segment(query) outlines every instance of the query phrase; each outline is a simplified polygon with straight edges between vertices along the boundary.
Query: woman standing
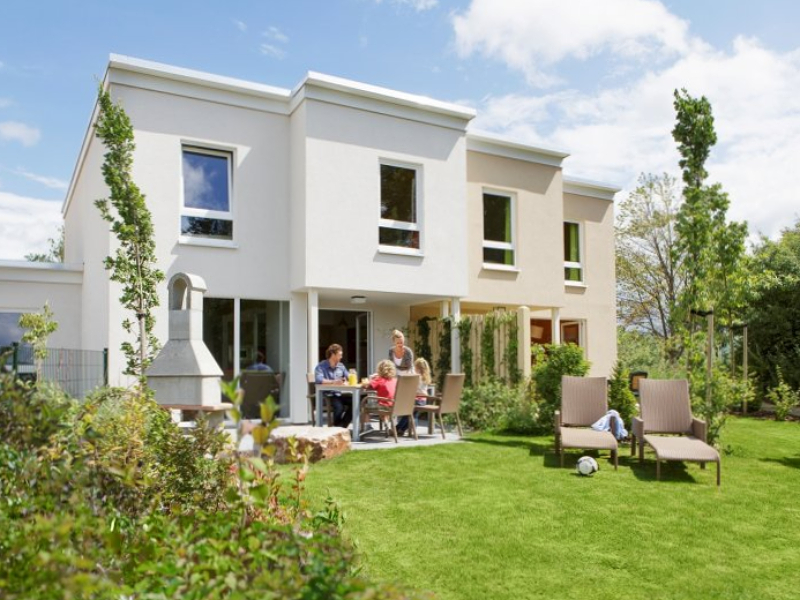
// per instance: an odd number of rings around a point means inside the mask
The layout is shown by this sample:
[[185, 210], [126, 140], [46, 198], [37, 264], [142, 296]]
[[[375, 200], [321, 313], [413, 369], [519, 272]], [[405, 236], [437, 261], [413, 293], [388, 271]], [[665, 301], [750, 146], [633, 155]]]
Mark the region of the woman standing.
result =
[[[410, 347], [405, 346], [405, 340], [404, 335], [401, 331], [396, 329], [392, 333], [393, 347], [388, 351], [389, 358], [395, 366], [398, 376], [415, 374], [414, 365], [414, 357], [413, 352]], [[403, 436], [409, 425], [408, 416], [399, 418], [396, 429], [398, 436]]]
[[399, 330], [393, 330], [392, 337], [393, 347], [389, 350], [388, 357], [395, 365], [398, 375], [414, 374], [414, 354], [410, 347], [405, 346], [405, 341], [404, 334]]

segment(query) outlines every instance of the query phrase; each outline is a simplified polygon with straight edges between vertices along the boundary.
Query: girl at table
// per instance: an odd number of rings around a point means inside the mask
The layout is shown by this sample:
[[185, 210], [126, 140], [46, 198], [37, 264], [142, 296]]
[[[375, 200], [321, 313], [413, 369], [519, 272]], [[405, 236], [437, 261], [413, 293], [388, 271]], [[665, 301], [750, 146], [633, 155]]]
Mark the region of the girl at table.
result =
[[[420, 381], [415, 402], [416, 406], [425, 406], [427, 401], [428, 387], [432, 382], [430, 365], [425, 358], [419, 358], [414, 361], [414, 368], [412, 372], [420, 375]], [[398, 437], [404, 435], [409, 426], [409, 416], [404, 416], [399, 418], [397, 426]]]
[[[378, 397], [378, 405], [389, 407], [393, 406], [397, 383], [395, 366], [391, 360], [382, 360], [377, 364], [376, 373], [371, 376], [369, 382], [365, 387], [374, 391]], [[362, 423], [366, 424], [367, 413], [365, 409], [366, 407], [362, 405]]]

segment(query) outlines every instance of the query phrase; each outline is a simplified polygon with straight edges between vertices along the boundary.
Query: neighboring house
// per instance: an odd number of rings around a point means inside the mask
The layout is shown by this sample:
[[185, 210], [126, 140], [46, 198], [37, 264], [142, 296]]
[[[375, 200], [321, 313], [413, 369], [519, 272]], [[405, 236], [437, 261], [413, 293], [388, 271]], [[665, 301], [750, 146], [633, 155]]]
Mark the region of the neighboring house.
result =
[[[563, 177], [561, 165], [567, 154], [468, 132], [473, 109], [310, 72], [292, 91], [130, 58], [112, 55], [103, 83], [126, 110], [136, 131], [133, 177], [145, 195], [153, 215], [158, 261], [167, 278], [180, 271], [201, 275], [208, 287], [204, 302], [204, 339], [227, 377], [238, 373], [263, 353], [273, 370], [286, 373], [281, 414], [294, 422], [307, 420], [306, 375], [332, 341], [345, 345], [345, 363], [365, 375], [389, 351], [390, 331], [424, 315], [484, 313], [496, 307], [531, 307], [530, 336], [537, 342], [568, 340], [582, 345], [596, 375], [608, 375], [616, 357], [613, 204], [615, 187]], [[1, 311], [39, 309], [48, 298], [64, 333], [87, 349], [109, 348], [110, 383], [123, 382], [124, 359], [118, 349], [124, 338], [118, 284], [111, 282], [101, 262], [116, 244], [93, 201], [108, 195], [100, 170], [105, 149], [89, 126], [63, 208], [65, 223], [65, 265], [44, 277], [38, 266], [0, 261]], [[165, 341], [168, 325], [165, 283], [155, 334]], [[5, 290], [12, 286], [26, 299], [6, 300]]]

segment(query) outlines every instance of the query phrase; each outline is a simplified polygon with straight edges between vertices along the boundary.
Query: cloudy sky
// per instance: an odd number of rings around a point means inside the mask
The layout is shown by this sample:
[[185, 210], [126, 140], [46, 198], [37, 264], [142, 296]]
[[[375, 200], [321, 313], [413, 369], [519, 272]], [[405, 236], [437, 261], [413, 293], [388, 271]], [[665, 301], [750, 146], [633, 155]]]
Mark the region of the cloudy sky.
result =
[[792, 162], [800, 155], [800, 2], [789, 0], [396, 0], [236, 0], [216, 4], [182, 0], [140, 0], [124, 3], [94, 0], [34, 0], [3, 6], [0, 22], [0, 259], [21, 259], [26, 253], [44, 251], [60, 222], [60, 210], [89, 118], [98, 81], [112, 52], [286, 88], [293, 87], [311, 70], [472, 106], [479, 112], [472, 129], [497, 133], [525, 142], [572, 153], [565, 163], [566, 174], [622, 186], [624, 196], [642, 172], [677, 174], [677, 154], [670, 132], [673, 125], [672, 91], [683, 86], [694, 96], [706, 95], [713, 105], [719, 141], [708, 166], [712, 180], [720, 182], [731, 197], [730, 218], [749, 221], [751, 232], [775, 237], [798, 218], [800, 171]]

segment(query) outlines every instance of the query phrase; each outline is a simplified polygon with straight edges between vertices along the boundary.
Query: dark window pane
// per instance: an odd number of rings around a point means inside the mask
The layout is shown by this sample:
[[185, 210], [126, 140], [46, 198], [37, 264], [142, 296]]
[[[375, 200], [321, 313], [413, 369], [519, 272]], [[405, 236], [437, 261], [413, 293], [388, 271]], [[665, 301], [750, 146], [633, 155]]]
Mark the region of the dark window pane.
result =
[[381, 227], [379, 230], [379, 244], [384, 245], [408, 248], [419, 249], [419, 232], [413, 231], [405, 231], [396, 229]]
[[582, 270], [578, 268], [565, 268], [565, 281], [574, 281], [578, 282], [582, 281]]
[[579, 228], [577, 223], [564, 223], [564, 260], [568, 262], [580, 262], [579, 233]]
[[510, 250], [495, 249], [489, 248], [483, 248], [483, 262], [486, 263], [507, 265], [514, 266], [514, 252]]
[[413, 223], [416, 223], [416, 170], [386, 165], [381, 165], [381, 218]]
[[8, 347], [14, 342], [20, 342], [24, 331], [19, 325], [19, 320], [23, 313], [16, 312], [8, 312], [6, 313], [0, 313], [0, 349]]
[[511, 198], [506, 196], [502, 196], [490, 194], [484, 194], [483, 199], [484, 235], [485, 240], [511, 243], [512, 240], [511, 231]]
[[205, 154], [183, 150], [184, 205], [188, 208], [222, 211], [230, 211], [229, 192], [229, 157]]
[[183, 216], [181, 219], [181, 233], [185, 235], [197, 236], [214, 239], [227, 240], [232, 240], [232, 233], [233, 225], [232, 221], [219, 219], [214, 219], [197, 217]]
[[230, 299], [210, 298], [206, 297], [203, 301], [203, 340], [214, 358], [223, 371], [223, 380], [230, 380], [233, 376], [233, 354], [234, 332], [233, 327], [234, 301]]

